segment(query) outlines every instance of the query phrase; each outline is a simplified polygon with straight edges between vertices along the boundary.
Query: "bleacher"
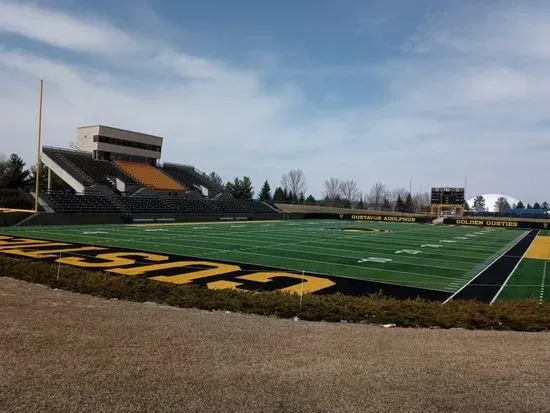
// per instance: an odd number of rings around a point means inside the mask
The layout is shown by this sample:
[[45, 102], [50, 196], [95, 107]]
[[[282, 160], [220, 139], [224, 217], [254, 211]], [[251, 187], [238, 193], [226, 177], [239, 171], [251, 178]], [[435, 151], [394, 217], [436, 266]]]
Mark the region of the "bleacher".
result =
[[196, 185], [202, 186], [208, 189], [209, 193], [209, 197], [212, 197], [224, 190], [222, 186], [218, 185], [214, 182], [206, 175], [196, 170], [191, 166], [181, 165], [170, 163], [164, 163], [161, 169], [167, 174], [184, 186], [189, 187]]
[[119, 160], [116, 161], [116, 165], [121, 169], [138, 181], [144, 185], [159, 191], [184, 191], [185, 187], [181, 185], [162, 171], [154, 166], [144, 163], [131, 162]]
[[141, 185], [130, 176], [118, 168], [113, 163], [106, 161], [93, 159], [90, 153], [49, 147], [44, 147], [43, 152], [74, 178], [83, 185], [87, 187], [97, 184], [103, 184], [115, 189], [115, 179], [117, 178], [133, 190], [138, 189]]
[[119, 213], [142, 214], [215, 214], [227, 213], [247, 215], [253, 213], [275, 213], [276, 211], [260, 201], [234, 199], [228, 200], [188, 199], [181, 197], [137, 196], [108, 196], [99, 193], [85, 194], [77, 194], [71, 191], [51, 191], [41, 193], [42, 198], [55, 212], [74, 213]]
[[117, 213], [121, 212], [119, 207], [108, 197], [102, 194], [76, 194], [69, 191], [52, 191], [41, 193], [41, 198], [53, 209], [57, 212], [70, 213]]
[[85, 186], [91, 186], [95, 183], [93, 178], [87, 174], [78, 166], [74, 162], [70, 160], [68, 155], [72, 152], [70, 151], [56, 148], [44, 147], [42, 151], [44, 155], [46, 155], [73, 177], [77, 181], [81, 184]]
[[[40, 192], [40, 198], [45, 209], [61, 213], [118, 213], [124, 215], [170, 215], [232, 214], [237, 217], [258, 214], [277, 214], [277, 210], [260, 201], [235, 199], [207, 175], [190, 166], [165, 163], [162, 168], [158, 168], [149, 163], [141, 163], [118, 159], [113, 162], [95, 159], [92, 153], [51, 147], [43, 147], [44, 163], [50, 168], [70, 186], [72, 190]], [[202, 188], [208, 189], [207, 197]], [[120, 186], [117, 179], [124, 184]]]
[[112, 180], [117, 178], [126, 184], [131, 185], [138, 185], [140, 186], [138, 182], [118, 168], [111, 162], [100, 160], [94, 160], [89, 154], [80, 152], [74, 152], [66, 155], [68, 159], [80, 168], [97, 183], [106, 184], [112, 184]]

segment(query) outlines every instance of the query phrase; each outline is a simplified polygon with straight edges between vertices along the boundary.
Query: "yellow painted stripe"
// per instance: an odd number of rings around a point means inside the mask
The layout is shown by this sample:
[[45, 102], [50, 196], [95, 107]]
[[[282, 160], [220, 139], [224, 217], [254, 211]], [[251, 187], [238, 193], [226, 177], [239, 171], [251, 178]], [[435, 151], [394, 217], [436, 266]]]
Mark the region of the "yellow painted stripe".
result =
[[524, 258], [534, 259], [545, 260], [550, 260], [550, 237], [544, 236], [537, 236], [533, 241], [530, 246]]

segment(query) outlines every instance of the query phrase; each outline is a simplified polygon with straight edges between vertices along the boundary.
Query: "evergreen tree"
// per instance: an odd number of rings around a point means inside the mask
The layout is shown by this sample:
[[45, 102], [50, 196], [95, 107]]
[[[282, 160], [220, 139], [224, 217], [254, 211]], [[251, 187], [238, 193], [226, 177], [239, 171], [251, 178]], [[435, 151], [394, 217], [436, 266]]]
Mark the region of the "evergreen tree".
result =
[[216, 185], [221, 186], [219, 187], [223, 186], [223, 181], [222, 177], [218, 174], [216, 172], [212, 171], [209, 175], [210, 180]]
[[411, 193], [408, 193], [405, 202], [403, 206], [403, 212], [412, 213], [414, 212], [414, 206], [412, 198]]
[[252, 183], [249, 177], [245, 176], [241, 182], [242, 187], [241, 188], [242, 199], [246, 199], [250, 200], [253, 198], [254, 192]]
[[304, 205], [305, 203], [305, 196], [304, 192], [300, 192], [300, 196], [298, 201], [300, 205]]
[[267, 179], [266, 180], [263, 185], [259, 195], [259, 200], [267, 202], [272, 202], [271, 189]]
[[521, 200], [516, 204], [515, 208], [518, 209], [525, 209], [525, 206]]
[[363, 196], [361, 196], [357, 205], [357, 208], [360, 209], [364, 209], [364, 203]]
[[242, 180], [236, 177], [233, 182], [228, 182], [226, 185], [226, 191], [230, 193], [234, 198], [239, 199], [252, 199], [254, 193], [251, 182], [250, 178], [245, 176]]
[[[51, 174], [51, 182], [50, 182], [52, 190], [61, 190], [70, 188], [68, 184], [66, 183], [52, 171]], [[46, 167], [41, 161], [40, 168], [40, 179], [39, 186], [40, 190], [47, 190], [48, 172]], [[35, 187], [36, 173], [36, 165], [31, 165], [30, 172], [28, 180], [28, 184], [32, 185], [33, 191]]]
[[383, 198], [381, 206], [381, 209], [384, 211], [390, 211], [391, 209], [391, 204], [388, 198]]
[[312, 195], [309, 195], [305, 201], [306, 205], [315, 205], [318, 203]]
[[541, 205], [537, 202], [535, 202], [533, 206], [533, 209], [541, 209]]
[[0, 187], [8, 189], [14, 189], [23, 187], [27, 183], [30, 172], [28, 169], [25, 169], [25, 162], [16, 154], [11, 154], [9, 158], [1, 169], [2, 169], [2, 173], [0, 176]]
[[547, 210], [549, 209], [549, 205], [548, 202], [544, 201], [541, 205], [541, 207], [543, 210]]
[[273, 201], [277, 203], [284, 203], [286, 200], [284, 192], [282, 188], [281, 187], [277, 187], [274, 192], [273, 197]]
[[526, 207], [526, 209], [532, 209], [533, 208], [531, 204], [528, 203]]
[[399, 195], [396, 201], [396, 212], [404, 212], [405, 203], [403, 201], [401, 197], [401, 195]]

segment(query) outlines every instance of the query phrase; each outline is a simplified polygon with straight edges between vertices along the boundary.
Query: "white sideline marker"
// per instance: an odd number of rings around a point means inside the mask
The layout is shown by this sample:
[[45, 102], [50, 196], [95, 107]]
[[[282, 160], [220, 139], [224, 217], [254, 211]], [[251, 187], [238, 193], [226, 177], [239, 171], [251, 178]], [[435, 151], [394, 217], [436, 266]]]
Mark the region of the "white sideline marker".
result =
[[86, 231], [84, 232], [81, 233], [85, 235], [102, 234], [108, 234], [108, 232], [100, 231]]

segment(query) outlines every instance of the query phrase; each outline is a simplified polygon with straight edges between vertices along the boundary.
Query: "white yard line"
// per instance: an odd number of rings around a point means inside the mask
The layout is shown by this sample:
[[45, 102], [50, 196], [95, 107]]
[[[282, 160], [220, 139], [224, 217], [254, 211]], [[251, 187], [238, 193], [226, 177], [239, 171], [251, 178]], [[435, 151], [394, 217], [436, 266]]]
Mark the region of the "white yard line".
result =
[[545, 282], [546, 276], [547, 262], [549, 261], [545, 261], [544, 264], [543, 275], [541, 283], [539, 298], [539, 303], [542, 304], [544, 297]]

